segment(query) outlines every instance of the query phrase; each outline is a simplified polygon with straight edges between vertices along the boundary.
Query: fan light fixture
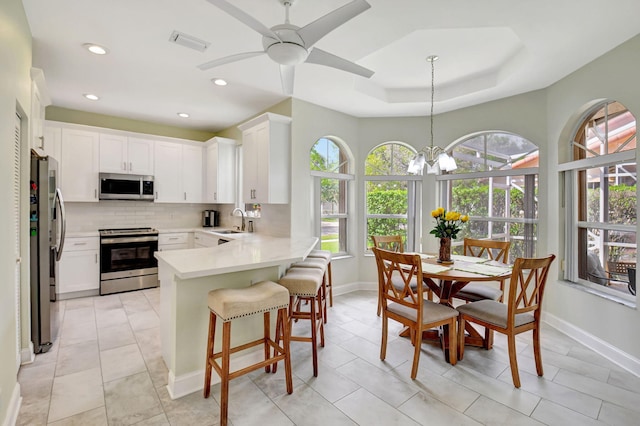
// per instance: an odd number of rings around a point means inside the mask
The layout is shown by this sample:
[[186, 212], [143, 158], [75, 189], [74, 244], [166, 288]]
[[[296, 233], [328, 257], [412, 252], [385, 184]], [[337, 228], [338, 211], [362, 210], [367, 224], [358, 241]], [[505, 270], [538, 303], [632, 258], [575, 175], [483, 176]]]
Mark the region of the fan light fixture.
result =
[[434, 81], [434, 62], [439, 59], [437, 55], [432, 55], [425, 58], [431, 65], [431, 92], [430, 115], [430, 146], [422, 148], [410, 162], [407, 171], [411, 174], [422, 174], [425, 164], [427, 165], [427, 174], [438, 174], [441, 170], [448, 171], [456, 170], [457, 166], [454, 158], [450, 156], [440, 147], [433, 144], [433, 119], [434, 97], [435, 88]]

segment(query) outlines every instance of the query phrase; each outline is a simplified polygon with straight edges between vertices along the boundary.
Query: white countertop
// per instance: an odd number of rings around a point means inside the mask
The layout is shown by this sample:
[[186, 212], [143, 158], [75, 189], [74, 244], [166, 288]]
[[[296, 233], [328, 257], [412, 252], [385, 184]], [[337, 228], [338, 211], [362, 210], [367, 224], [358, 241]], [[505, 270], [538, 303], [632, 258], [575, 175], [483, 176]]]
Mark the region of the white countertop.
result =
[[250, 238], [237, 238], [225, 244], [213, 247], [156, 252], [155, 256], [159, 261], [159, 267], [170, 267], [178, 278], [187, 279], [219, 274], [243, 271], [285, 264], [303, 260], [316, 245], [318, 241], [318, 237], [286, 238], [278, 238], [245, 233], [247, 234], [217, 234], [224, 237], [231, 236], [250, 236]]

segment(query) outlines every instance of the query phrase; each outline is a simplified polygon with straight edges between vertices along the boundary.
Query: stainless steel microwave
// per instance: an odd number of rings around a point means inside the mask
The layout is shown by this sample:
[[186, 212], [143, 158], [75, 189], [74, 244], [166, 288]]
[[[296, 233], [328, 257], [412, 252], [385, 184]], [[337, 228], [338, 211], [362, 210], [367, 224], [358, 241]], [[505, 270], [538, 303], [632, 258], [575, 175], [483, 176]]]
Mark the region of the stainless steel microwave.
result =
[[99, 177], [100, 181], [99, 188], [99, 200], [140, 200], [153, 201], [154, 197], [154, 180], [153, 176], [132, 175], [124, 174], [100, 173]]

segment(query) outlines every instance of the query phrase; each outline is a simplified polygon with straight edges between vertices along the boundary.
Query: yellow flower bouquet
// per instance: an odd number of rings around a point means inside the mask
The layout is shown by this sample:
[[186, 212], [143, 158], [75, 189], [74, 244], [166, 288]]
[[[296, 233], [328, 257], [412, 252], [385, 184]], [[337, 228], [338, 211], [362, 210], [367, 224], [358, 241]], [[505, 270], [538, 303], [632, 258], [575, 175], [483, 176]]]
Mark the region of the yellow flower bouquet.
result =
[[469, 220], [469, 216], [455, 211], [451, 211], [447, 212], [443, 207], [439, 207], [431, 212], [432, 217], [436, 218], [436, 226], [429, 232], [439, 238], [450, 238], [455, 239], [458, 233], [461, 229], [461, 225]]

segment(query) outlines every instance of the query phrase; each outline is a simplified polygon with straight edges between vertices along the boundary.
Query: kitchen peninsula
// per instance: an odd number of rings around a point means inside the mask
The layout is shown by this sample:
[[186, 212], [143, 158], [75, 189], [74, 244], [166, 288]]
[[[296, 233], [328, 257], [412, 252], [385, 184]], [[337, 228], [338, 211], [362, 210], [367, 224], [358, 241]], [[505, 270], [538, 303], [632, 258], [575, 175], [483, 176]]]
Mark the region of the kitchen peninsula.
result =
[[[262, 280], [277, 281], [291, 263], [303, 260], [316, 245], [318, 241], [317, 237], [280, 238], [251, 234], [232, 235], [228, 243], [213, 247], [156, 252], [155, 256], [158, 260], [161, 299], [160, 306], [160, 318], [162, 355], [169, 371], [167, 388], [171, 397], [175, 399], [201, 389], [203, 385], [205, 356], [209, 313], [207, 299], [209, 291], [218, 288], [241, 288]], [[233, 320], [232, 344], [253, 340], [260, 337], [263, 329], [261, 315]], [[254, 357], [263, 356], [260, 350], [232, 358], [232, 367], [255, 361]], [[213, 384], [218, 378], [214, 374]]]

